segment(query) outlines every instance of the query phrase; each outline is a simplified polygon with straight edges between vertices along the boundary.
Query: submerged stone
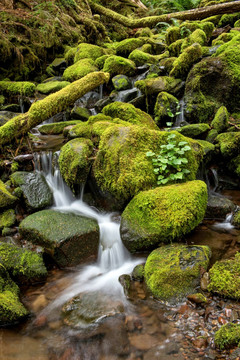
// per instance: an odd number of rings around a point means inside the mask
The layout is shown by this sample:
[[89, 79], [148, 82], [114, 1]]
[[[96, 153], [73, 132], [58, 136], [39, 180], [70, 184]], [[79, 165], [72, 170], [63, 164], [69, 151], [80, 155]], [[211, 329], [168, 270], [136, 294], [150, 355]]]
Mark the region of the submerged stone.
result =
[[211, 255], [211, 252], [208, 246], [189, 246], [178, 244], [173, 245], [164, 246], [154, 250], [148, 257], [145, 266], [145, 279], [148, 287], [152, 293], [156, 298], [165, 302], [176, 303], [183, 301], [187, 295], [193, 293], [196, 288], [200, 284], [201, 268], [207, 269]]
[[22, 190], [23, 196], [26, 204], [30, 211], [34, 211], [39, 210], [52, 205], [53, 201], [53, 197], [52, 192], [49, 187], [44, 177], [41, 173], [37, 172], [31, 172], [19, 171], [11, 174], [11, 180], [14, 185]]
[[132, 199], [122, 213], [121, 228], [121, 233], [122, 241], [129, 251], [133, 252], [152, 249], [162, 243], [167, 243], [178, 239], [190, 232], [203, 220], [207, 204], [207, 188], [204, 182], [198, 180], [189, 182], [161, 187], [151, 190], [141, 192]]
[[52, 210], [44, 210], [28, 216], [21, 222], [19, 230], [23, 237], [36, 244], [44, 247], [45, 251], [51, 255], [56, 263], [61, 267], [77, 265], [90, 259], [94, 259], [97, 258], [99, 238], [99, 229], [96, 221], [92, 219], [87, 218], [73, 214], [67, 213], [63, 213]]

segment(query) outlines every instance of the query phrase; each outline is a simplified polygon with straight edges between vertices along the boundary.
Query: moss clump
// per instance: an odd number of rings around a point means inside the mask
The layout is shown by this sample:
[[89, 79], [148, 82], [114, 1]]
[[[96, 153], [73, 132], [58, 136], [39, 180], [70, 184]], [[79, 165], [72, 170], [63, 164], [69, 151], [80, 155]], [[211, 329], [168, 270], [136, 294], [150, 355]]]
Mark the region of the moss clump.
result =
[[76, 49], [74, 59], [74, 63], [75, 63], [82, 59], [88, 58], [94, 60], [104, 55], [106, 55], [110, 53], [111, 52], [109, 49], [105, 49], [99, 46], [85, 43], [81, 43], [74, 49]]
[[227, 297], [235, 299], [240, 299], [240, 253], [237, 253], [234, 259], [219, 261], [216, 262], [209, 271], [210, 279], [210, 283], [207, 290], [218, 294], [224, 297]]
[[0, 95], [0, 107], [4, 104], [5, 100], [5, 97], [2, 95]]
[[195, 288], [199, 285], [200, 280], [201, 268], [207, 269], [207, 268], [211, 254], [209, 247], [205, 246], [168, 245], [168, 246], [160, 247], [152, 252], [148, 257], [145, 266], [145, 278], [147, 285], [155, 297], [163, 301], [168, 301], [176, 303], [182, 300], [187, 295], [193, 292]]
[[135, 64], [132, 60], [126, 59], [120, 56], [113, 55], [109, 57], [108, 57], [105, 62], [104, 64], [103, 71], [110, 73], [112, 77], [113, 76], [120, 74], [125, 74], [123, 75], [131, 76], [135, 74], [136, 68]]
[[15, 224], [16, 218], [15, 211], [13, 209], [9, 209], [0, 214], [0, 229], [4, 228], [5, 227], [10, 227]]
[[228, 324], [223, 325], [220, 329], [216, 331], [214, 339], [217, 346], [220, 350], [226, 349], [231, 347], [238, 346], [239, 348], [240, 342], [240, 324], [230, 323], [226, 323]]
[[183, 39], [179, 39], [174, 42], [168, 47], [169, 53], [171, 57], [178, 57], [180, 54], [182, 50]]
[[183, 50], [189, 46], [195, 44], [193, 43], [197, 43], [202, 46], [203, 46], [207, 44], [207, 37], [204, 31], [200, 29], [196, 29], [195, 31], [186, 38], [184, 40], [182, 44], [181, 50]]
[[228, 125], [229, 118], [229, 114], [226, 107], [224, 106], [223, 106], [219, 108], [212, 122], [211, 123], [211, 127], [217, 131], [218, 133], [222, 133], [223, 132], [228, 128], [229, 124]]
[[181, 31], [179, 27], [177, 26], [172, 26], [167, 29], [165, 37], [166, 41], [166, 44], [169, 45], [175, 42], [180, 39], [181, 39]]
[[143, 50], [136, 49], [135, 50], [131, 52], [128, 58], [133, 61], [136, 65], [137, 66], [141, 66], [147, 63], [152, 64], [154, 64], [158, 62], [158, 55], [152, 55], [142, 51]]
[[65, 56], [65, 59], [68, 65], [72, 65], [74, 63], [74, 59], [77, 49], [77, 47], [67, 47], [67, 49], [64, 58]]
[[114, 102], [104, 107], [102, 111], [104, 115], [111, 116], [109, 117], [115, 118], [119, 118], [132, 124], [140, 125], [146, 126], [151, 129], [158, 129], [156, 125], [150, 115], [130, 104], [121, 102]]
[[182, 81], [180, 79], [176, 79], [172, 77], [168, 76], [161, 76], [153, 79], [139, 80], [135, 82], [135, 86], [144, 94], [149, 95], [157, 94], [162, 91], [168, 92], [174, 95], [179, 89], [182, 85]]
[[167, 121], [171, 121], [173, 119], [169, 117], [168, 113], [170, 112], [174, 115], [177, 111], [177, 106], [179, 102], [176, 97], [166, 92], [163, 91], [158, 94], [154, 108], [154, 112], [155, 118], [154, 118], [158, 126], [165, 126]]
[[0, 243], [0, 262], [5, 268], [17, 281], [21, 282], [28, 281], [32, 282], [41, 280], [47, 276], [47, 270], [45, 266], [43, 261], [42, 256], [29, 250], [21, 248], [15, 245], [6, 243]]
[[222, 15], [222, 16], [218, 24], [219, 27], [223, 27], [227, 25], [229, 25], [233, 27], [235, 22], [240, 19], [240, 13], [238, 12], [239, 13], [230, 14], [226, 14]]
[[133, 270], [131, 275], [133, 279], [139, 281], [143, 281], [144, 277], [144, 264], [140, 264], [136, 266], [135, 266]]
[[81, 121], [77, 120], [69, 120], [71, 121], [66, 121], [54, 123], [49, 124], [41, 125], [38, 129], [41, 134], [45, 135], [49, 134], [49, 135], [53, 134], [54, 135], [61, 134], [64, 130], [64, 128], [70, 125], [76, 125], [79, 123], [81, 123]]
[[17, 95], [32, 96], [34, 95], [36, 88], [35, 84], [30, 82], [22, 82], [4, 81], [0, 81], [0, 93], [7, 96]]
[[50, 82], [43, 83], [38, 85], [36, 89], [39, 92], [44, 94], [48, 94], [56, 92], [60, 90], [70, 84], [70, 82], [66, 81], [48, 81]]
[[63, 78], [64, 80], [72, 82], [76, 80], [80, 79], [90, 73], [98, 70], [96, 66], [94, 65], [94, 61], [91, 59], [84, 59], [77, 61], [77, 62], [70, 66], [65, 70], [63, 74]]
[[150, 28], [148, 27], [144, 27], [146, 28], [142, 28], [138, 30], [135, 34], [135, 37], [152, 37], [153, 34]]
[[240, 133], [236, 132], [229, 132], [227, 133], [223, 133], [217, 136], [216, 140], [220, 147], [220, 151], [223, 157], [226, 158], [231, 158], [239, 154], [240, 144]]
[[123, 40], [116, 45], [115, 47], [117, 54], [118, 55], [126, 57], [134, 50], [137, 48], [141, 47], [147, 40], [148, 39], [144, 38], [138, 37], [140, 38], [130, 38]]
[[184, 50], [180, 56], [174, 61], [172, 71], [171, 69], [170, 75], [175, 77], [185, 79], [189, 71], [194, 63], [195, 63], [201, 58], [202, 54], [202, 50], [201, 46], [197, 43], [194, 43], [194, 44], [184, 49]]
[[184, 136], [196, 139], [204, 139], [207, 135], [208, 131], [210, 131], [210, 126], [207, 124], [191, 124], [182, 127], [176, 130], [179, 132]]
[[98, 69], [101, 69], [99, 70], [103, 69], [105, 61], [107, 61], [105, 60], [111, 56], [112, 55], [104, 55], [100, 57], [95, 60], [94, 65], [98, 67]]
[[85, 183], [90, 169], [91, 163], [90, 158], [92, 154], [93, 150], [93, 145], [90, 140], [81, 138], [77, 138], [70, 141], [61, 148], [59, 159], [59, 163], [60, 171], [63, 177], [67, 184], [73, 188], [74, 185], [81, 184]]
[[121, 226], [122, 238], [125, 245], [131, 252], [139, 251], [153, 248], [163, 242], [167, 243], [180, 238], [195, 228], [202, 220], [205, 214], [207, 203], [207, 188], [205, 183], [201, 181], [193, 181], [180, 184], [175, 184], [157, 188], [153, 190], [144, 191], [135, 196], [126, 207], [122, 215], [122, 222]]
[[212, 41], [212, 45], [214, 46], [219, 45], [223, 45], [221, 44], [226, 43], [233, 39], [233, 37], [236, 35], [232, 33], [223, 33], [221, 34], [217, 37], [217, 38]]
[[123, 75], [117, 75], [112, 78], [112, 82], [115, 90], [119, 91], [126, 90], [130, 88], [131, 88], [131, 82], [129, 78], [127, 76]]
[[8, 207], [12, 205], [16, 202], [17, 198], [12, 195], [7, 189], [4, 183], [0, 180], [0, 208], [3, 208]]

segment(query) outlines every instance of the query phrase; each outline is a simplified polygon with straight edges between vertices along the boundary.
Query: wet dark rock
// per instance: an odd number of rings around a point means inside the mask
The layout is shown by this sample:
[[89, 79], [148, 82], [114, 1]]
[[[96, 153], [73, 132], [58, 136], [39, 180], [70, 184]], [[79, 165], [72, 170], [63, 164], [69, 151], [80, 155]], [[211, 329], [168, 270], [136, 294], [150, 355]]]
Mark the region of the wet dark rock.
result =
[[21, 163], [25, 162], [29, 162], [29, 161], [33, 160], [33, 154], [26, 154], [24, 155], [19, 155], [15, 157], [14, 156], [14, 161]]
[[87, 108], [79, 106], [76, 106], [72, 109], [71, 114], [71, 119], [75, 119], [85, 121], [89, 120], [88, 119], [91, 115], [91, 113]]
[[23, 195], [27, 208], [31, 211], [36, 211], [52, 205], [53, 201], [53, 197], [52, 192], [49, 187], [43, 175], [37, 172], [29, 172], [19, 171], [11, 174], [11, 180], [16, 187], [20, 187], [22, 191]]
[[82, 216], [68, 213], [69, 214], [62, 213], [52, 210], [44, 210], [30, 215], [21, 222], [19, 230], [22, 236], [33, 243], [44, 247], [45, 251], [49, 254], [60, 267], [70, 266], [74, 266], [86, 261], [96, 259], [98, 251], [99, 237], [99, 229], [96, 221]]
[[206, 212], [205, 217], [210, 218], [217, 219], [225, 219], [226, 215], [230, 213], [234, 210], [235, 206], [233, 202], [230, 200], [222, 196], [214, 195], [209, 195], [207, 208]]
[[129, 102], [136, 98], [139, 94], [139, 90], [137, 88], [133, 88], [131, 89], [120, 91], [115, 94], [115, 98], [114, 101], [119, 101], [128, 103]]
[[131, 275], [133, 279], [133, 280], [142, 281], [143, 281], [144, 277], [144, 264], [140, 264], [136, 266], [135, 266], [133, 270]]
[[7, 111], [0, 111], [0, 126], [4, 125], [7, 121], [20, 114], [18, 113]]
[[115, 94], [114, 93], [109, 96], [105, 97], [102, 99], [98, 100], [95, 104], [95, 109], [98, 111], [96, 112], [101, 112], [103, 108], [113, 102], [115, 98]]
[[128, 298], [129, 296], [129, 292], [131, 285], [131, 279], [130, 275], [124, 274], [119, 277], [119, 281], [123, 288], [125, 296]]

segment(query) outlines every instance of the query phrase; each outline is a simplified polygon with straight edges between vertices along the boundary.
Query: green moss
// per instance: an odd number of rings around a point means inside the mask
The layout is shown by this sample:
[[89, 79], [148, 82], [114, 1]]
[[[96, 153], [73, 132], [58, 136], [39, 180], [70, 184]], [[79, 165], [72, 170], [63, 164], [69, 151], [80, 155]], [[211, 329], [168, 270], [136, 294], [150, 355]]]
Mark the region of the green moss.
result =
[[126, 90], [132, 87], [131, 82], [129, 78], [127, 76], [123, 75], [116, 75], [116, 76], [112, 78], [112, 82], [115, 90], [119, 91], [124, 90]]
[[77, 62], [70, 66], [64, 71], [63, 75], [63, 79], [71, 82], [79, 79], [92, 72], [94, 72], [98, 70], [96, 66], [94, 65], [94, 61], [91, 59], [84, 59], [77, 61]]
[[238, 228], [240, 228], [240, 211], [238, 211], [234, 214], [233, 221], [233, 225]]
[[104, 64], [103, 71], [111, 74], [111, 76], [122, 74], [129, 76], [131, 76], [135, 74], [136, 68], [135, 63], [132, 61], [119, 56], [111, 55], [113, 56], [108, 57], [105, 62]]
[[38, 85], [36, 89], [36, 90], [40, 92], [40, 93], [47, 94], [53, 93], [58, 91], [70, 84], [70, 82], [66, 81], [48, 81], [50, 82], [43, 83]]
[[151, 37], [153, 34], [150, 28], [148, 27], [143, 28], [139, 29], [135, 34], [135, 37]]
[[123, 40], [116, 45], [115, 47], [117, 54], [118, 55], [126, 57], [134, 50], [137, 48], [141, 47], [147, 40], [148, 39], [144, 38], [138, 37], [140, 38], [130, 38]]
[[204, 31], [200, 29], [197, 29], [186, 38], [184, 40], [181, 47], [181, 50], [183, 50], [189, 46], [195, 44], [193, 43], [197, 43], [202, 46], [203, 46], [207, 44], [207, 37]]
[[2, 95], [0, 95], [0, 107], [4, 104], [5, 100], [5, 97]]
[[162, 91], [168, 92], [174, 95], [182, 84], [182, 82], [180, 79], [176, 79], [172, 77], [168, 76], [163, 76], [152, 79], [140, 80], [139, 80], [135, 82], [135, 86], [144, 94], [148, 95], [157, 94]]
[[191, 231], [201, 222], [204, 217], [207, 205], [207, 188], [204, 182], [196, 180], [196, 181], [187, 182], [180, 184], [169, 185], [151, 190], [141, 192], [131, 200], [125, 209], [122, 215], [122, 228], [130, 229], [130, 240], [123, 238], [123, 242], [131, 252], [139, 251], [153, 248], [162, 243], [167, 243], [180, 238]]
[[166, 44], [169, 45], [175, 42], [180, 39], [181, 39], [181, 35], [180, 28], [176, 26], [172, 26], [168, 28], [166, 32], [165, 38], [166, 40]]
[[66, 183], [72, 188], [76, 185], [80, 184], [85, 183], [90, 169], [91, 163], [90, 158], [92, 154], [93, 150], [93, 145], [90, 140], [81, 138], [77, 138], [70, 141], [61, 148], [59, 159], [59, 163], [60, 171]]
[[66, 52], [64, 57], [68, 65], [72, 65], [74, 63], [74, 59], [77, 49], [77, 47], [70, 47], [69, 49], [69, 46]]
[[233, 132], [229, 132], [227, 133], [223, 133], [217, 136], [216, 140], [220, 147], [220, 151], [223, 157], [226, 158], [230, 158], [235, 156], [239, 154], [240, 140], [240, 133]]
[[197, 62], [201, 58], [202, 54], [202, 50], [201, 46], [197, 43], [194, 43], [194, 44], [186, 48], [181, 54], [174, 62], [173, 64], [173, 68], [170, 73], [170, 76], [175, 76], [173, 77], [185, 79], [187, 75], [193, 64]]
[[9, 209], [0, 214], [0, 229], [4, 228], [5, 227], [10, 227], [15, 224], [16, 218], [15, 211], [13, 209]]
[[239, 13], [230, 14], [226, 14], [222, 15], [222, 16], [218, 24], [218, 27], [223, 27], [227, 25], [229, 25], [233, 27], [235, 22], [240, 19], [240, 13], [238, 12]]
[[16, 202], [17, 198], [12, 195], [11, 194], [7, 189], [4, 183], [0, 180], [0, 208], [8, 207], [12, 205]]
[[166, 92], [163, 91], [158, 94], [154, 108], [154, 112], [155, 118], [154, 118], [158, 126], [165, 126], [167, 121], [172, 121], [172, 117], [171, 119], [168, 114], [169, 110], [172, 114], [175, 114], [177, 110], [177, 106], [179, 102], [176, 97]]
[[204, 153], [204, 157], [205, 161], [210, 158], [212, 157], [210, 156], [208, 155], [213, 155], [215, 151], [215, 145], [214, 145], [210, 142], [209, 141], [201, 140], [198, 139], [198, 142], [203, 148]]
[[212, 41], [212, 44], [213, 46], [218, 45], [223, 45], [221, 44], [226, 43], [233, 39], [233, 38], [235, 35], [231, 33], [224, 33], [220, 34], [217, 38]]
[[198, 139], [204, 138], [206, 137], [209, 130], [210, 130], [210, 126], [207, 124], [191, 124], [182, 127], [176, 130], [179, 132], [183, 135], [191, 138]]
[[171, 57], [178, 57], [180, 54], [182, 49], [182, 45], [184, 40], [183, 39], [179, 39], [174, 42], [168, 47], [169, 53]]
[[158, 129], [156, 125], [150, 115], [139, 109], [135, 107], [131, 104], [120, 102], [114, 102], [104, 107], [102, 111], [104, 115], [111, 116], [109, 117], [115, 118], [119, 118], [132, 124], [141, 125], [146, 126], [151, 129]]
[[99, 46], [86, 43], [80, 43], [76, 48], [76, 50], [74, 58], [74, 63], [75, 63], [82, 59], [88, 58], [94, 60], [104, 55], [106, 55], [112, 52], [111, 50], [107, 49], [105, 49]]
[[145, 266], [145, 278], [147, 285], [155, 297], [161, 300], [166, 301], [177, 302], [182, 299], [188, 294], [193, 292], [195, 287], [199, 285], [201, 268], [207, 269], [207, 268], [211, 254], [210, 249], [206, 246], [196, 246], [174, 245], [161, 247], [155, 250], [148, 256]]
[[219, 108], [212, 122], [211, 123], [211, 127], [217, 131], [219, 133], [224, 132], [229, 126], [228, 122], [229, 120], [229, 114], [226, 107], [224, 106], [223, 106]]
[[144, 279], [144, 265], [142, 264], [138, 264], [140, 265], [135, 266], [133, 270], [131, 275], [134, 280], [141, 281]]
[[36, 88], [35, 84], [34, 84], [30, 82], [22, 82], [4, 81], [0, 81], [0, 93], [7, 96], [15, 95], [19, 95], [32, 96], [34, 95]]
[[209, 271], [210, 279], [210, 283], [207, 290], [218, 294], [224, 297], [227, 297], [235, 299], [240, 299], [240, 253], [237, 253], [234, 259], [219, 261], [216, 262]]
[[29, 250], [21, 248], [15, 245], [0, 242], [0, 264], [2, 264], [11, 275], [19, 281], [37, 281], [47, 276], [47, 270], [45, 266], [43, 261], [42, 256]]
[[44, 135], [51, 134], [55, 135], [60, 134], [63, 132], [64, 128], [70, 125], [76, 125], [79, 123], [81, 123], [81, 121], [77, 120], [69, 120], [71, 121], [66, 121], [54, 123], [42, 125], [38, 128], [39, 132]]
[[163, 59], [160, 61], [159, 66], [163, 66], [168, 74], [170, 73], [173, 67], [173, 64], [176, 59], [176, 57], [172, 57], [171, 55], [171, 57], [164, 59]]
[[103, 69], [105, 61], [107, 61], [105, 60], [111, 56], [112, 55], [104, 55], [100, 57], [95, 60], [94, 65], [98, 67], [98, 69], [101, 69], [99, 70]]
[[217, 346], [220, 350], [226, 349], [230, 347], [238, 346], [239, 348], [240, 342], [240, 324], [230, 323], [226, 323], [228, 324], [223, 325], [220, 329], [216, 331], [214, 339]]
[[158, 62], [159, 60], [159, 56], [157, 55], [152, 55], [142, 51], [138, 49], [134, 49], [130, 54], [128, 58], [133, 61], [136, 65], [137, 66], [141, 66], [147, 63], [152, 64], [154, 64]]

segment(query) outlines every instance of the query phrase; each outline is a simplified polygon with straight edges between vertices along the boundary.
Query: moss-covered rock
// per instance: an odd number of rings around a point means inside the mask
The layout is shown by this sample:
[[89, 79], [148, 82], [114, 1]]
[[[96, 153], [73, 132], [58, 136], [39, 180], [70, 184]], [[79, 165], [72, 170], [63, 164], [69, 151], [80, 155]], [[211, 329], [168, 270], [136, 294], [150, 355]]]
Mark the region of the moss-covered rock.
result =
[[87, 121], [91, 114], [90, 110], [85, 107], [78, 106], [74, 106], [74, 107], [71, 111], [71, 118], [75, 120], [75, 119], [85, 121]]
[[180, 39], [181, 39], [181, 31], [179, 27], [177, 26], [171, 26], [170, 28], [169, 26], [166, 32], [165, 38], [166, 40], [166, 44], [169, 45], [175, 42]]
[[197, 29], [187, 37], [184, 40], [182, 44], [181, 50], [183, 50], [191, 45], [195, 44], [193, 43], [197, 43], [202, 46], [203, 46], [207, 44], [207, 37], [204, 31], [200, 29]]
[[63, 74], [63, 78], [64, 80], [72, 82], [76, 80], [80, 79], [86, 75], [92, 72], [94, 72], [98, 70], [98, 68], [94, 65], [94, 61], [91, 59], [81, 59], [66, 69]]
[[0, 180], [0, 208], [10, 207], [12, 205], [16, 202], [17, 198], [12, 195], [7, 189], [4, 183]]
[[148, 95], [157, 94], [162, 91], [164, 91], [174, 95], [176, 95], [183, 86], [181, 79], [175, 79], [174, 77], [166, 76], [161, 76], [153, 79], [139, 80], [135, 82], [135, 86], [144, 94]]
[[85, 43], [80, 43], [75, 49], [74, 63], [78, 62], [80, 60], [88, 58], [94, 60], [104, 55], [106, 55], [110, 53], [111, 52], [110, 49], [106, 49], [96, 45]]
[[102, 111], [104, 115], [111, 116], [109, 117], [115, 118], [119, 118], [125, 121], [130, 123], [130, 124], [147, 126], [148, 128], [157, 130], [158, 129], [155, 123], [149, 114], [135, 107], [134, 105], [126, 103], [116, 101], [116, 102], [110, 104], [104, 107]]
[[94, 259], [97, 258], [99, 238], [99, 229], [96, 221], [85, 217], [72, 214], [61, 213], [53, 210], [44, 210], [28, 216], [21, 222], [19, 230], [23, 237], [34, 243], [44, 247], [45, 251], [51, 255], [56, 263], [61, 267], [77, 265], [90, 259]]
[[225, 158], [232, 158], [238, 155], [240, 151], [240, 133], [238, 132], [226, 132], [228, 133], [223, 133], [217, 136], [216, 140], [217, 144], [219, 144], [221, 155]]
[[226, 107], [224, 106], [223, 106], [219, 108], [212, 122], [211, 123], [211, 127], [217, 131], [218, 133], [222, 133], [223, 132], [228, 128], [229, 124], [228, 125], [229, 118], [229, 114]]
[[5, 227], [10, 227], [15, 224], [16, 218], [15, 211], [13, 209], [9, 209], [0, 214], [0, 230], [4, 228]]
[[28, 82], [22, 82], [4, 81], [0, 81], [0, 93], [7, 96], [17, 95], [32, 96], [34, 95], [36, 89], [36, 85], [34, 83]]
[[38, 129], [41, 134], [46, 135], [57, 135], [62, 133], [67, 126], [72, 125], [76, 125], [82, 122], [79, 120], [69, 120], [71, 121], [66, 121], [53, 123], [41, 125]]
[[70, 84], [70, 82], [66, 81], [48, 81], [48, 82], [37, 85], [36, 90], [41, 93], [46, 94], [48, 94], [56, 92], [60, 90]]
[[216, 262], [209, 271], [210, 278], [210, 282], [208, 286], [208, 290], [221, 296], [235, 299], [240, 300], [240, 253], [236, 253], [235, 258], [227, 260], [219, 261]]
[[30, 283], [38, 282], [44, 280], [47, 275], [47, 270], [45, 266], [41, 255], [33, 252], [29, 250], [21, 248], [15, 245], [6, 243], [0, 242], [0, 263], [12, 276], [17, 282], [21, 283], [25, 282]]
[[203, 140], [199, 139], [198, 138], [198, 143], [202, 146], [204, 154], [203, 162], [206, 164], [210, 162], [212, 162], [211, 161], [216, 153], [216, 149], [214, 144], [213, 144], [208, 141]]
[[236, 323], [227, 323], [217, 330], [214, 337], [215, 343], [220, 350], [227, 349], [232, 347], [237, 346], [239, 347], [240, 341], [240, 324]]
[[154, 119], [156, 122], [158, 126], [165, 126], [167, 121], [172, 121], [172, 119], [169, 115], [169, 113], [174, 116], [175, 113], [176, 115], [177, 110], [177, 106], [179, 103], [178, 99], [172, 95], [166, 92], [163, 91], [158, 94], [154, 108], [154, 115], [155, 115]]
[[144, 277], [144, 264], [140, 264], [136, 266], [135, 266], [131, 274], [132, 279], [136, 281], [143, 281]]
[[150, 64], [154, 64], [158, 62], [159, 58], [159, 56], [157, 55], [152, 55], [142, 51], [143, 50], [136, 49], [135, 50], [131, 52], [128, 58], [133, 61], [136, 65], [137, 66], [141, 66], [147, 63]]
[[210, 126], [207, 124], [189, 124], [191, 125], [186, 125], [176, 130], [179, 132], [184, 136], [196, 139], [202, 139], [206, 138], [208, 131], [210, 131]]
[[11, 325], [19, 321], [28, 315], [28, 311], [20, 301], [19, 298], [19, 289], [17, 285], [12, 281], [8, 273], [4, 267], [0, 263], [0, 325], [3, 326], [7, 325]]
[[65, 58], [55, 58], [53, 62], [47, 67], [46, 72], [49, 76], [55, 76], [60, 75], [67, 66]]
[[131, 82], [129, 78], [125, 75], [117, 75], [112, 78], [112, 82], [115, 90], [118, 91], [126, 90], [130, 88], [131, 88]]
[[179, 39], [177, 40], [171, 44], [168, 48], [169, 52], [169, 55], [172, 57], [178, 57], [180, 54], [182, 50], [182, 45], [184, 40], [183, 39]]
[[105, 62], [103, 67], [103, 71], [111, 74], [111, 76], [114, 76], [119, 74], [123, 74], [128, 76], [132, 76], [134, 75], [136, 71], [136, 67], [134, 62], [128, 59], [126, 59], [120, 56], [113, 55], [109, 57], [108, 57]]
[[115, 47], [117, 54], [118, 55], [126, 57], [134, 50], [142, 46], [147, 40], [148, 39], [139, 37], [137, 38], [131, 38], [125, 39], [118, 43]]
[[230, 33], [223, 33], [221, 34], [217, 37], [217, 38], [212, 41], [212, 45], [214, 46], [218, 45], [222, 45], [222, 44], [227, 42], [231, 40], [232, 40], [235, 35], [236, 34]]
[[169, 75], [177, 78], [186, 79], [187, 75], [189, 71], [195, 62], [196, 63], [202, 56], [202, 50], [201, 45], [197, 44], [199, 43], [193, 43], [195, 44], [188, 46], [190, 47], [185, 48], [178, 58], [174, 61], [172, 70], [171, 71]]
[[215, 129], [211, 129], [208, 133], [207, 138], [206, 136], [206, 141], [211, 142], [209, 143], [214, 143], [216, 138], [217, 138], [218, 134], [217, 130]]
[[21, 188], [26, 205], [30, 211], [36, 211], [52, 205], [53, 201], [53, 197], [52, 192], [49, 187], [44, 177], [41, 173], [37, 172], [31, 172], [19, 171], [11, 174], [11, 180], [14, 186]]
[[61, 148], [59, 159], [59, 163], [60, 171], [66, 183], [72, 188], [74, 188], [74, 185], [85, 184], [90, 169], [91, 163], [90, 157], [91, 157], [93, 150], [93, 146], [92, 142], [88, 139], [81, 138], [77, 138], [70, 141]]
[[[121, 126], [111, 127], [104, 131], [99, 146], [99, 150], [93, 166], [93, 175], [97, 186], [100, 190], [102, 194], [111, 200], [113, 208], [121, 209], [127, 201], [139, 192], [151, 188], [157, 184], [157, 179], [154, 173], [153, 168], [152, 161], [146, 157], [146, 152], [151, 150], [157, 153], [161, 145], [167, 143], [168, 132], [162, 132], [135, 125], [126, 127]], [[176, 135], [176, 141], [187, 141], [193, 150], [186, 153], [186, 157], [188, 160], [188, 168], [190, 172], [186, 177], [187, 181], [195, 179], [196, 174], [202, 155], [202, 148], [196, 141], [185, 138], [181, 134], [174, 132]]]
[[193, 181], [180, 184], [170, 185], [142, 192], [137, 195], [132, 199], [123, 212], [121, 226], [121, 234], [123, 242], [128, 249], [133, 252], [149, 249], [157, 246], [161, 243], [166, 243], [180, 238], [195, 228], [202, 220], [205, 214], [207, 203], [207, 191], [206, 184], [201, 181]]
[[240, 211], [238, 211], [234, 214], [232, 222], [233, 224], [236, 228], [240, 228]]
[[211, 254], [210, 249], [206, 246], [168, 245], [170, 246], [164, 246], [154, 250], [148, 257], [145, 266], [145, 278], [147, 285], [155, 297], [160, 300], [175, 303], [183, 300], [189, 294], [193, 292], [200, 282], [201, 270], [202, 268], [206, 270], [208, 266]]

